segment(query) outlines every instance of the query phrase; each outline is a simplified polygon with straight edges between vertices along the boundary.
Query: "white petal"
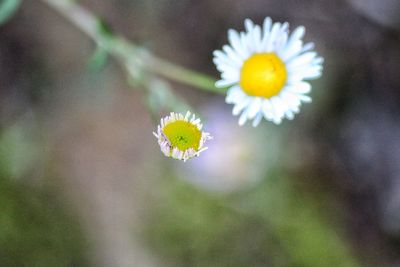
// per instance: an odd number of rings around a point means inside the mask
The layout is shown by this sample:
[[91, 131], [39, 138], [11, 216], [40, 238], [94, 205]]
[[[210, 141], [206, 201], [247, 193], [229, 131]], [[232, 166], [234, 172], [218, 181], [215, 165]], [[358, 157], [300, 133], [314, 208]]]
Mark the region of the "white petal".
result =
[[241, 115], [239, 119], [239, 122], [238, 123], [240, 126], [244, 125], [247, 120], [248, 116], [248, 109], [245, 109]]
[[314, 59], [312, 63], [314, 65], [322, 65], [324, 62], [324, 58], [320, 57], [318, 57]]
[[213, 60], [213, 61], [216, 65], [219, 64], [225, 64], [234, 67], [239, 68], [242, 66], [242, 62], [238, 62], [231, 58], [225, 53], [219, 50], [217, 50], [213, 52], [214, 57]]
[[193, 124], [195, 125], [200, 124], [201, 121], [200, 118], [195, 119], [192, 123]]
[[233, 50], [231, 46], [227, 45], [225, 45], [224, 44], [223, 49], [229, 58], [233, 61], [240, 66], [242, 65], [243, 61], [243, 60], [238, 53]]
[[288, 90], [287, 90], [283, 92], [282, 91], [280, 95], [283, 100], [288, 104], [293, 111], [297, 113], [301, 104], [301, 100], [298, 93], [294, 93]]
[[237, 115], [244, 109], [248, 106], [252, 98], [253, 97], [247, 97], [241, 102], [237, 103], [234, 107], [232, 112], [235, 116]]
[[258, 25], [256, 25], [253, 32], [253, 39], [255, 48], [255, 52], [260, 52], [262, 51], [261, 34], [261, 27]]
[[302, 39], [305, 33], [305, 28], [304, 26], [300, 26], [296, 28], [290, 36], [288, 41], [287, 46], [293, 45], [292, 44], [292, 43]]
[[290, 71], [299, 67], [303, 67], [306, 65], [310, 65], [314, 59], [317, 55], [317, 53], [315, 52], [307, 52], [303, 54], [296, 57], [295, 57], [289, 61], [286, 62], [286, 66], [288, 70], [289, 71]]
[[278, 125], [282, 122], [282, 118], [280, 117], [274, 117], [272, 121], [274, 123]]
[[297, 41], [290, 43], [292, 44], [287, 44], [285, 48], [283, 49], [282, 50], [280, 54], [283, 60], [283, 61], [287, 62], [288, 61], [295, 56], [301, 53], [302, 49], [302, 42], [301, 40], [297, 40]]
[[242, 102], [247, 96], [242, 90], [239, 86], [235, 86], [228, 90], [225, 101], [230, 104], [235, 103], [233, 104], [237, 103]]
[[275, 44], [274, 45], [273, 50], [277, 52], [280, 51], [281, 51], [285, 48], [288, 37], [288, 32], [287, 34], [289, 24], [286, 22], [284, 23], [283, 23], [277, 35]]
[[276, 21], [273, 26], [269, 37], [265, 47], [267, 53], [268, 52], [272, 52], [277, 39], [277, 35], [278, 35], [281, 25], [281, 23], [277, 22]]
[[228, 80], [220, 79], [222, 80], [218, 80], [215, 84], [216, 87], [221, 88], [233, 85], [237, 82], [231, 80], [227, 81]]
[[247, 58], [248, 55], [246, 51], [246, 47], [243, 47], [241, 42], [239, 33], [236, 31], [232, 29], [231, 29], [229, 30], [228, 31], [228, 38], [233, 48], [240, 56], [243, 59]]
[[219, 59], [215, 59], [213, 60], [215, 64], [217, 69], [221, 72], [238, 72], [239, 70], [239, 68], [233, 64], [230, 64], [226, 63]]
[[[298, 73], [302, 76], [302, 79], [315, 79], [320, 77], [321, 76], [322, 66], [312, 66], [314, 67], [307, 68]], [[297, 73], [296, 74], [297, 76]]]
[[258, 97], [255, 97], [251, 103], [249, 104], [248, 111], [248, 117], [249, 119], [253, 119], [261, 109], [262, 103], [262, 99]]
[[306, 44], [302, 47], [301, 53], [307, 52], [308, 51], [314, 49], [314, 43], [311, 42]]
[[291, 110], [287, 110], [285, 113], [285, 117], [290, 120], [293, 120], [294, 118], [294, 112]]
[[280, 110], [281, 111], [280, 116], [282, 118], [284, 117], [287, 110], [290, 110], [290, 103], [284, 100], [286, 99], [284, 98], [279, 95], [280, 96], [277, 96], [275, 100], [276, 104], [280, 103], [279, 104]]
[[287, 79], [287, 83], [289, 84], [293, 84], [299, 82], [304, 79], [309, 80], [315, 79], [320, 77], [321, 75], [322, 70], [322, 66], [318, 65], [316, 66], [314, 66], [310, 67], [290, 73], [290, 74]]
[[273, 97], [272, 99], [271, 97], [271, 102], [273, 109], [274, 114], [273, 121], [276, 124], [280, 124], [283, 116], [284, 115], [284, 111], [282, 106], [281, 103], [280, 99], [277, 97]]
[[299, 95], [300, 100], [306, 103], [310, 103], [312, 102], [312, 98], [309, 96], [303, 95]]
[[242, 46], [247, 52], [247, 57], [250, 56], [251, 52], [251, 51], [248, 44], [248, 37], [246, 33], [242, 32], [240, 34], [240, 39]]
[[263, 37], [267, 37], [269, 34], [271, 29], [272, 23], [272, 19], [270, 17], [266, 17], [263, 22]]
[[256, 116], [253, 121], [252, 124], [253, 128], [254, 127], [258, 126], [261, 121], [263, 117], [263, 114], [261, 110]]
[[271, 116], [270, 121], [274, 122], [274, 123], [278, 124], [280, 117], [278, 114], [276, 114], [274, 107], [272, 104], [272, 101], [271, 103], [271, 110], [272, 118]]
[[263, 101], [262, 108], [263, 114], [266, 119], [270, 121], [272, 120], [274, 116], [271, 103], [270, 104], [270, 100], [266, 99]]
[[304, 35], [306, 29], [302, 26], [298, 26], [293, 32], [290, 36], [287, 42], [286, 47], [286, 48], [282, 50], [283, 61], [284, 60], [285, 61], [298, 54], [302, 52], [302, 43], [303, 43], [301, 39]]
[[254, 24], [252, 20], [248, 18], [246, 18], [244, 22], [246, 31], [248, 32], [252, 32], [254, 27]]
[[289, 85], [285, 88], [288, 88], [286, 89], [292, 92], [302, 94], [306, 94], [310, 92], [311, 90], [311, 86], [308, 82], [304, 82], [304, 81], [302, 82], [298, 82], [291, 85]]
[[270, 34], [272, 23], [272, 19], [270, 17], [266, 17], [263, 23], [263, 35], [261, 45], [265, 52], [266, 45], [268, 41]]
[[[300, 100], [301, 101], [308, 103], [312, 102], [312, 98], [310, 96], [301, 94], [296, 94], [289, 91], [284, 92], [289, 95], [290, 97], [290, 95]], [[289, 96], [285, 96], [286, 99]]]
[[240, 76], [239, 72], [224, 72], [221, 74], [221, 78], [228, 81], [239, 82]]
[[252, 34], [247, 34], [246, 38], [245, 41], [246, 39], [246, 44], [249, 54], [249, 56], [255, 53], [256, 51], [256, 47], [253, 36]]

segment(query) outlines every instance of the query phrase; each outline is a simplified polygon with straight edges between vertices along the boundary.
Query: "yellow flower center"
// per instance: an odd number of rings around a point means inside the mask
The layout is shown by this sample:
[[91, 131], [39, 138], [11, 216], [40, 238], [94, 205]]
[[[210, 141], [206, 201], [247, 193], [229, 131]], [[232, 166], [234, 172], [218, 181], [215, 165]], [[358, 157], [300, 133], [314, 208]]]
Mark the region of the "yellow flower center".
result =
[[244, 62], [241, 71], [240, 86], [248, 95], [269, 98], [278, 94], [286, 83], [287, 74], [285, 66], [281, 59], [274, 53], [255, 53]]
[[192, 147], [196, 152], [198, 150], [202, 134], [200, 130], [198, 129], [196, 125], [190, 124], [192, 123], [185, 121], [180, 120], [170, 123], [163, 128], [163, 132], [170, 142], [173, 147], [177, 147], [179, 150], [184, 151]]

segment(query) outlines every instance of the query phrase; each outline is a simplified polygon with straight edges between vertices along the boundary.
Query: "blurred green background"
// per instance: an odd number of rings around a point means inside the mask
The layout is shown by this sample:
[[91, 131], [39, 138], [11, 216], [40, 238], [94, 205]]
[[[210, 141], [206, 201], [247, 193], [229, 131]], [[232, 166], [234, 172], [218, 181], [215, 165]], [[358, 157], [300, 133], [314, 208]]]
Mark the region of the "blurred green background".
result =
[[[159, 80], [144, 87], [127, 81], [126, 74], [117, 61], [107, 57], [104, 65], [93, 63], [94, 44], [90, 39], [42, 1], [25, 0], [10, 19], [0, 26], [0, 266], [142, 266], [231, 266], [304, 266], [317, 267], [400, 266], [400, 21], [400, 3], [396, 0], [340, 0], [336, 1], [260, 0], [176, 0], [86, 0], [79, 3], [104, 19], [113, 30], [160, 57], [217, 78], [218, 74], [212, 62], [212, 52], [227, 42], [226, 32], [230, 28], [242, 30], [245, 17], [260, 24], [267, 15], [275, 21], [288, 21], [292, 28], [303, 24], [307, 30], [305, 40], [315, 42], [317, 51], [325, 58], [323, 77], [313, 83], [313, 103], [304, 105], [294, 121], [286, 121], [277, 126], [264, 121], [259, 127], [239, 127], [222, 95], [206, 93], [172, 81]], [[185, 163], [164, 158], [152, 134], [157, 122], [147, 109], [164, 100], [177, 109], [180, 98], [204, 119], [205, 129], [215, 137], [202, 156]], [[146, 98], [145, 89], [152, 91], [152, 98]]]

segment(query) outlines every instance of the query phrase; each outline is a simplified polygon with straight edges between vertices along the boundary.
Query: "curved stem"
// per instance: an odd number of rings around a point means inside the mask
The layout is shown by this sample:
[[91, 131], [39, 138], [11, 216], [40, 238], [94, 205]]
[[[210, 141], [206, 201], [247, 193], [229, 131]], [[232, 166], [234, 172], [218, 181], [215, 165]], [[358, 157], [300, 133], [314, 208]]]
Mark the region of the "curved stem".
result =
[[224, 93], [225, 90], [216, 88], [214, 79], [204, 74], [191, 70], [185, 68], [157, 57], [123, 38], [106, 31], [104, 26], [98, 18], [88, 10], [71, 0], [41, 0], [66, 18], [87, 35], [95, 41], [97, 45], [101, 46], [109, 53], [124, 63], [123, 65], [134, 64], [144, 70], [160, 75], [169, 79], [175, 81], [200, 89], [216, 93]]

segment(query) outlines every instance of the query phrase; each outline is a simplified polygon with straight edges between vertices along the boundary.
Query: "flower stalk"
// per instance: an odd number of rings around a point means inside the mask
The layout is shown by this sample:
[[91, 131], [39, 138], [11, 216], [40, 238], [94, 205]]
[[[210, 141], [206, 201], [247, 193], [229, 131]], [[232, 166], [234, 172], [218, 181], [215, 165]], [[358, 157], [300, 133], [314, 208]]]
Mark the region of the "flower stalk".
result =
[[155, 56], [151, 53], [120, 36], [108, 31], [100, 19], [88, 10], [80, 5], [76, 1], [66, 0], [40, 0], [67, 19], [79, 29], [88, 36], [99, 46], [106, 50], [109, 54], [117, 59], [125, 67], [132, 65], [136, 68], [158, 75], [176, 82], [191, 86], [195, 88], [210, 92], [223, 94], [226, 90], [215, 88], [215, 80], [207, 75], [186, 68], [162, 59]]

